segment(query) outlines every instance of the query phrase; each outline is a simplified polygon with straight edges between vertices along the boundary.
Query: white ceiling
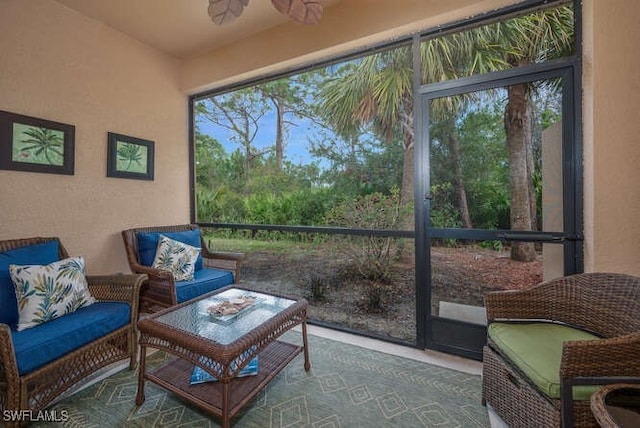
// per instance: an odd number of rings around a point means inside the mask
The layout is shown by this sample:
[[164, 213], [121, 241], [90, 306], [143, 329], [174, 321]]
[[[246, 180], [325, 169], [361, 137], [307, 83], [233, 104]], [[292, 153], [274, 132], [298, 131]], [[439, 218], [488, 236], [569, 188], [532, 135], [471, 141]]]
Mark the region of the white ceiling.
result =
[[[230, 23], [220, 26], [212, 23], [207, 12], [208, 0], [55, 0], [58, 2], [87, 16], [99, 21], [173, 57], [184, 59], [195, 57], [236, 40], [251, 36], [275, 26], [289, 22], [288, 18], [277, 11], [272, 5], [270, 0], [251, 0], [240, 17]], [[339, 2], [341, 0], [320, 0], [325, 7]]]

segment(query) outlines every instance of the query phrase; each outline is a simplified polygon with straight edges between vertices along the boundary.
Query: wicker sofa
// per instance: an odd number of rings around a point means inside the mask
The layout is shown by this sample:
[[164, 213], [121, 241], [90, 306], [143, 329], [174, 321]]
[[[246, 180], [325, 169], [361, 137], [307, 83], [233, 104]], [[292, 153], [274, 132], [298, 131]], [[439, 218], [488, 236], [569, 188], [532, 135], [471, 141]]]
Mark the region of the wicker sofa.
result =
[[516, 427], [598, 427], [590, 408], [590, 397], [601, 385], [622, 382], [640, 383], [640, 278], [619, 273], [585, 273], [551, 280], [526, 290], [490, 292], [484, 297], [488, 321], [488, 341], [483, 354], [482, 398], [509, 426]]
[[[152, 312], [178, 304], [206, 293], [240, 281], [241, 266], [245, 258], [243, 253], [210, 251], [198, 226], [192, 224], [132, 228], [122, 231], [122, 235], [129, 265], [133, 273], [148, 274], [149, 282], [142, 287], [140, 295], [140, 310], [146, 312]], [[200, 255], [193, 280], [185, 281], [176, 281], [171, 272], [152, 267], [158, 241], [160, 235], [200, 248]]]
[[0, 324], [0, 413], [8, 425], [17, 426], [26, 423], [23, 416], [14, 418], [6, 417], [13, 411], [23, 411], [39, 412], [80, 381], [116, 361], [129, 360], [129, 369], [135, 369], [137, 362], [137, 346], [135, 324], [137, 320], [139, 290], [147, 275], [86, 276], [89, 291], [97, 302], [60, 317], [20, 331], [9, 321], [11, 312], [18, 316], [15, 294], [8, 272], [8, 265], [44, 265], [69, 258], [69, 254], [57, 237], [46, 238], [37, 237], [0, 241], [0, 313], [3, 320]]

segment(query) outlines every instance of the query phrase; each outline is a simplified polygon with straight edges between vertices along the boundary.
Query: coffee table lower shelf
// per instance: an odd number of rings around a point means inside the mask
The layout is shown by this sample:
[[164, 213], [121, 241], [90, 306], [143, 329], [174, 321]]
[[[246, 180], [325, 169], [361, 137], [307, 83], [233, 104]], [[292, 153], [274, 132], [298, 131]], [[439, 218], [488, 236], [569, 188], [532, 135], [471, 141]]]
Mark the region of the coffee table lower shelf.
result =
[[[208, 412], [220, 417], [224, 417], [225, 411], [223, 407], [223, 384], [219, 382], [213, 382], [191, 385], [190, 378], [194, 365], [188, 361], [177, 358], [150, 372], [145, 374], [146, 380], [153, 382], [181, 397]], [[228, 417], [232, 417], [273, 379], [290, 362], [302, 351], [303, 347], [280, 341], [274, 341], [265, 348], [259, 355], [259, 369], [257, 375], [233, 379], [230, 384], [230, 407], [227, 411]]]

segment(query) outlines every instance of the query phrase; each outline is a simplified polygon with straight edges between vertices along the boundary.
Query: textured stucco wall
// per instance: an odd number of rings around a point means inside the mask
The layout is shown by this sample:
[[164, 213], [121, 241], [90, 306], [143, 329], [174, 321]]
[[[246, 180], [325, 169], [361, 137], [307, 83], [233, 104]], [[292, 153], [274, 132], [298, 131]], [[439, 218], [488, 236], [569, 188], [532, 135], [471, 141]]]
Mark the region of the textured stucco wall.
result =
[[640, 38], [637, 23], [640, 16], [640, 2], [629, 0], [585, 0], [584, 5], [584, 104], [583, 124], [584, 128], [585, 238], [585, 270], [625, 272], [640, 275], [640, 228], [637, 221], [640, 216], [640, 125], [637, 102], [640, 97], [640, 58], [636, 53]]
[[[1, 0], [0, 8], [0, 109], [26, 115], [75, 125], [75, 174], [71, 176], [0, 170], [0, 239], [40, 236], [59, 236], [71, 254], [86, 256], [88, 273], [129, 272], [119, 231], [131, 226], [189, 222], [188, 141], [187, 98], [178, 88], [179, 63], [144, 46], [126, 36], [57, 3], [49, 0]], [[155, 141], [155, 181], [126, 180], [106, 177], [107, 135], [109, 131]]]

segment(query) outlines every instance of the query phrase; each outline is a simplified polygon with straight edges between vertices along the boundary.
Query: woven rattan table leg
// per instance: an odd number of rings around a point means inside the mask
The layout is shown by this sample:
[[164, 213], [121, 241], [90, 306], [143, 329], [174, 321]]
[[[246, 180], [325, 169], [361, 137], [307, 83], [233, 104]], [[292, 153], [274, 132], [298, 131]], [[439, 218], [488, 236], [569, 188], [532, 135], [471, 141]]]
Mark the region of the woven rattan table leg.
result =
[[146, 347], [142, 345], [140, 347], [140, 361], [138, 371], [139, 369], [138, 378], [138, 386], [137, 393], [135, 401], [136, 405], [139, 406], [143, 404], [145, 400], [144, 388], [144, 384], [145, 380], [144, 379], [146, 367]]
[[307, 326], [306, 321], [303, 321], [302, 324], [303, 347], [304, 353], [304, 367], [306, 371], [309, 371], [311, 367], [309, 355], [308, 345], [307, 332]]
[[229, 381], [225, 381], [223, 384], [222, 410], [222, 428], [230, 428], [230, 387], [231, 383]]

